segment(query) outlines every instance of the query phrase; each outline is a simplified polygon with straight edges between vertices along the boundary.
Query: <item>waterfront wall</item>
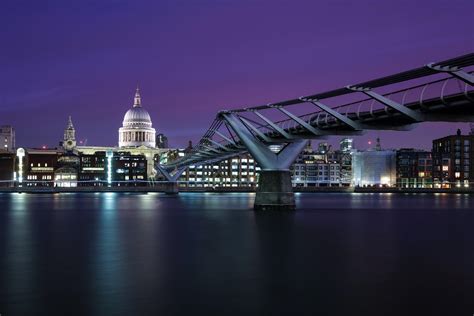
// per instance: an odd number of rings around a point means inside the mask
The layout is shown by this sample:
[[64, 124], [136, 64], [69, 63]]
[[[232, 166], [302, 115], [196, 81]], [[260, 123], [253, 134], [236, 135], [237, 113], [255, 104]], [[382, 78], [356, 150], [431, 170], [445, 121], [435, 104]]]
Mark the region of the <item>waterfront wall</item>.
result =
[[[293, 192], [310, 193], [467, 193], [471, 194], [474, 193], [474, 188], [389, 188], [340, 187], [296, 187]], [[163, 186], [147, 187], [140, 187], [76, 187], [72, 188], [50, 187], [13, 187], [9, 188], [5, 187], [0, 187], [0, 193], [16, 192], [27, 193], [85, 193], [108, 192], [135, 192], [139, 193], [158, 192], [169, 192], [168, 188]], [[255, 192], [255, 189], [250, 187], [246, 188], [232, 188], [224, 187], [208, 188], [179, 188], [179, 192], [204, 192], [227, 193], [235, 192], [250, 193]]]

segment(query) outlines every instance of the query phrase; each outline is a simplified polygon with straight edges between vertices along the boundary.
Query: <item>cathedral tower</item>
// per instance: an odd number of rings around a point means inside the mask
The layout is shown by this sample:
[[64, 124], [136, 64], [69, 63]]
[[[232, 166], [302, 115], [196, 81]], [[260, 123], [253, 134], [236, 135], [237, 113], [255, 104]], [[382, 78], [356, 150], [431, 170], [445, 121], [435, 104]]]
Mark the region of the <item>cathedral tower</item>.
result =
[[63, 148], [67, 151], [71, 151], [76, 147], [75, 130], [72, 121], [71, 116], [69, 116], [68, 123], [66, 128], [64, 131]]

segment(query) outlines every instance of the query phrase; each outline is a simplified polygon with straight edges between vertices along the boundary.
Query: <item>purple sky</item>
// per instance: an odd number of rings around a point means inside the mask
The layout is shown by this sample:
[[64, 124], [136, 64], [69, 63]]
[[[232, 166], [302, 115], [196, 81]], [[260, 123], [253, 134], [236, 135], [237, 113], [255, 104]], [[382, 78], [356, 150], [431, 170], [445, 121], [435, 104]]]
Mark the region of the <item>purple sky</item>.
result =
[[[68, 115], [72, 115], [78, 139], [88, 139], [88, 145], [116, 145], [124, 113], [132, 106], [134, 90], [138, 82], [141, 89], [144, 107], [149, 111], [157, 131], [166, 134], [172, 146], [184, 146], [188, 139], [197, 140], [208, 127], [218, 110], [262, 104], [314, 93], [378, 77], [474, 51], [474, 0], [367, 1], [227, 0], [161, 0], [157, 1], [56, 1], [0, 1], [0, 124], [13, 124], [17, 132], [17, 146], [55, 146], [62, 136]], [[430, 148], [433, 138], [455, 133], [457, 126], [467, 132], [468, 124], [431, 124], [424, 124], [410, 132], [377, 132], [356, 139], [356, 147], [365, 148], [368, 140], [380, 136], [384, 147], [409, 147]]]

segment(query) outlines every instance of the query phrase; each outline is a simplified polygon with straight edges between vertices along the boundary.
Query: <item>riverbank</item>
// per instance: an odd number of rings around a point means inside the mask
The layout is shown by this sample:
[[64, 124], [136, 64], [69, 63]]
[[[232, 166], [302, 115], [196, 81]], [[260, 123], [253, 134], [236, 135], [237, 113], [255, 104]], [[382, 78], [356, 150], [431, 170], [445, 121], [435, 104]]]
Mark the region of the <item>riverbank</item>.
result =
[[[443, 188], [389, 188], [335, 187], [300, 187], [294, 188], [294, 192], [309, 193], [461, 193], [470, 194], [474, 193], [474, 188], [453, 188], [449, 189]], [[167, 191], [164, 187], [160, 186], [152, 187], [76, 187], [72, 188], [50, 187], [10, 187], [0, 188], [0, 193], [84, 193], [107, 192], [135, 192], [139, 193], [158, 192], [166, 193]], [[255, 192], [255, 188], [229, 188], [224, 187], [220, 188], [179, 188], [179, 192], [209, 192], [222, 193], [235, 192], [250, 193]]]

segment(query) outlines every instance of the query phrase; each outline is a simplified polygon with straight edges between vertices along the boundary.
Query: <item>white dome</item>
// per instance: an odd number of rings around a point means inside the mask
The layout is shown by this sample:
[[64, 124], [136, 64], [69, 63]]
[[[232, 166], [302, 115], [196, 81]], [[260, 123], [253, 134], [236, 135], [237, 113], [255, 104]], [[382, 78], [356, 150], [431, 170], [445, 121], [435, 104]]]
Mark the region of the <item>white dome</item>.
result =
[[141, 98], [137, 87], [137, 89], [134, 100], [134, 104], [132, 108], [127, 111], [123, 120], [123, 125], [119, 130], [119, 147], [138, 147], [142, 146], [154, 148], [156, 143], [156, 132], [154, 128], [152, 128], [152, 122], [149, 114], [141, 105]]
[[137, 106], [132, 108], [127, 111], [124, 117], [123, 123], [123, 127], [151, 127], [152, 125], [151, 119], [149, 114], [145, 109], [140, 106]]

